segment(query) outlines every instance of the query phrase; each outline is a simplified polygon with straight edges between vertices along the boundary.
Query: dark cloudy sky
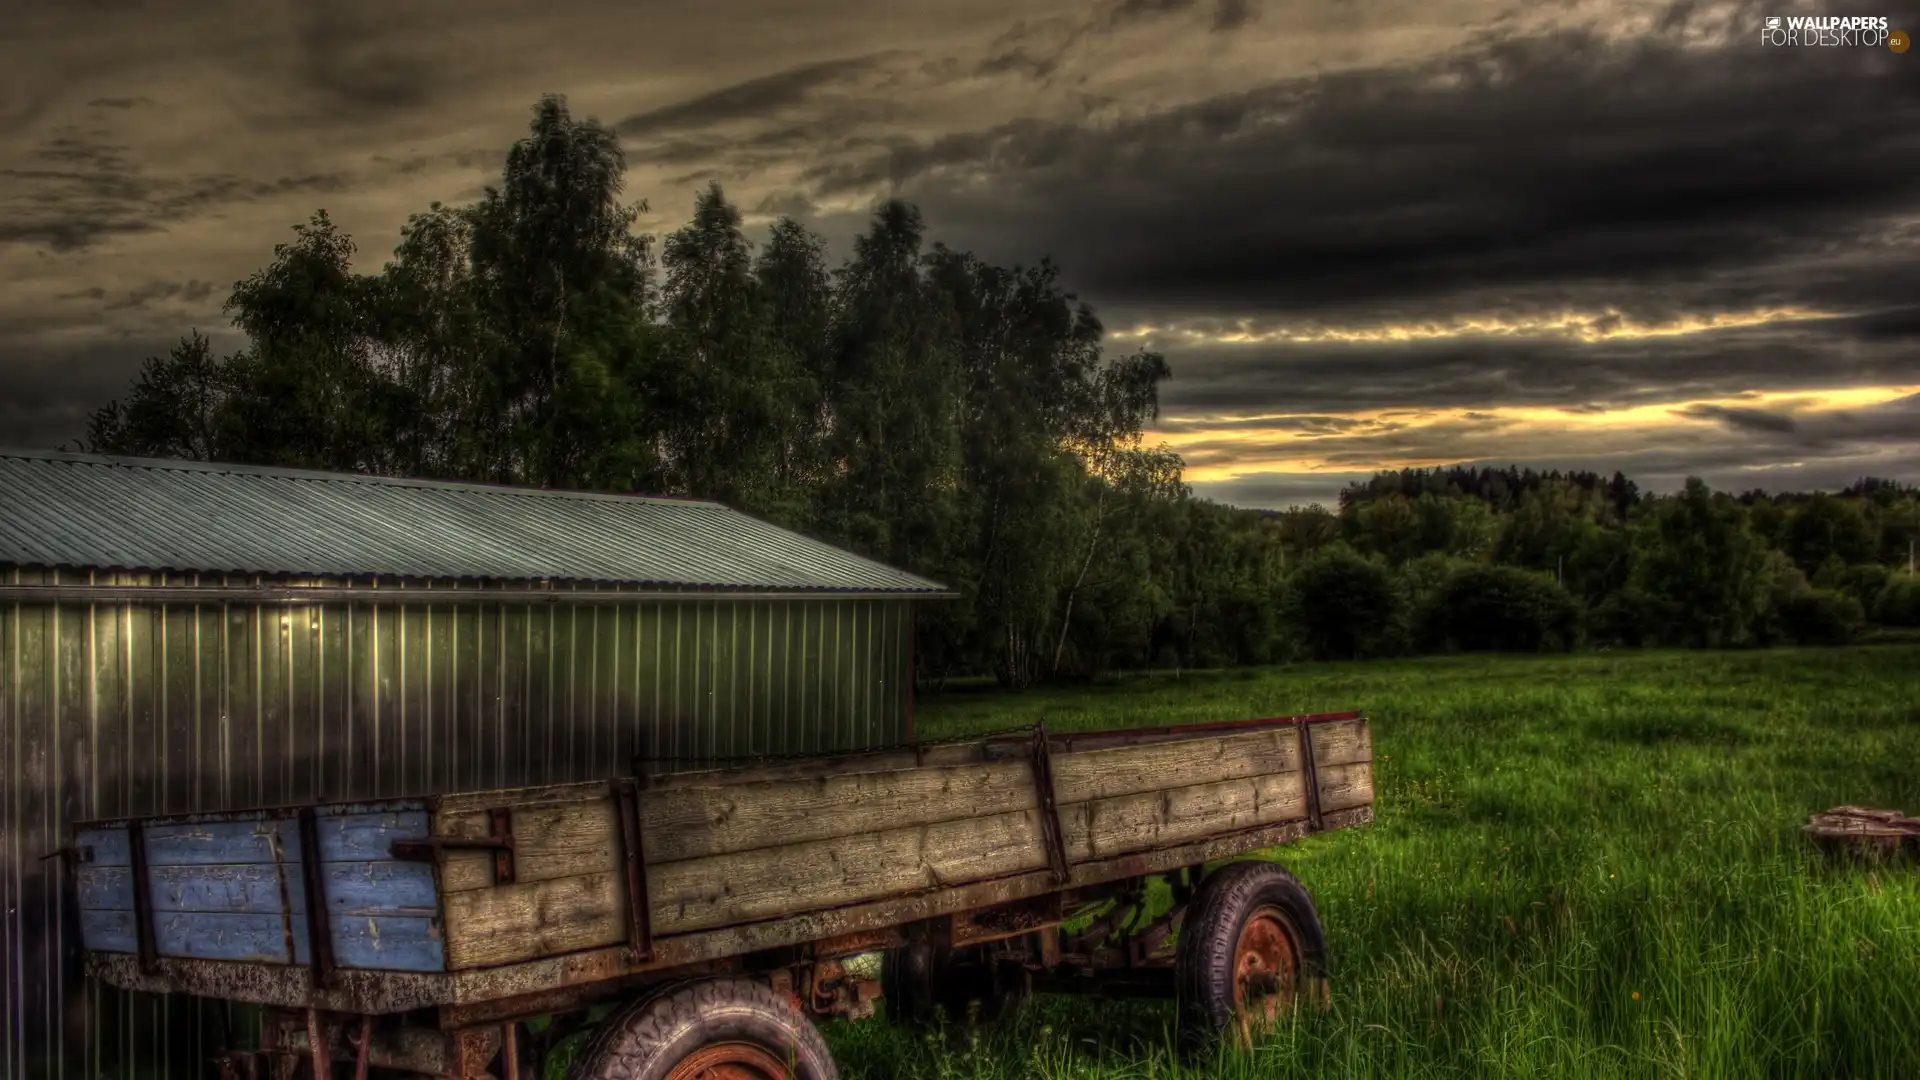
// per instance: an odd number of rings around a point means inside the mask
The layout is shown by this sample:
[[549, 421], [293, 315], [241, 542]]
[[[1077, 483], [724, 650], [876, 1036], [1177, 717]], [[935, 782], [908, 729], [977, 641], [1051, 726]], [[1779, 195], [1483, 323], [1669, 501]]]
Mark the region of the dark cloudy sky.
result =
[[1920, 52], [1761, 46], [1766, 15], [1871, 13], [1920, 30], [1908, 9], [1446, 0], [717, 0], [175, 0], [11, 0], [0, 68], [0, 444], [51, 446], [81, 434], [86, 412], [121, 391], [140, 361], [193, 327], [219, 329], [225, 293], [319, 206], [355, 235], [370, 266], [392, 248], [408, 212], [477, 195], [544, 91], [619, 129], [654, 233], [682, 224], [700, 185], [718, 178], [756, 226], [793, 212], [842, 245], [880, 195], [919, 202], [937, 239], [1010, 263], [1053, 254], [1125, 349], [1150, 344], [1173, 362], [1157, 436], [1185, 454], [1200, 492], [1252, 506], [1328, 498], [1346, 480], [1379, 468], [1469, 461], [1621, 469], [1659, 488], [1696, 473], [1723, 487], [1837, 487], [1865, 473], [1920, 481]]

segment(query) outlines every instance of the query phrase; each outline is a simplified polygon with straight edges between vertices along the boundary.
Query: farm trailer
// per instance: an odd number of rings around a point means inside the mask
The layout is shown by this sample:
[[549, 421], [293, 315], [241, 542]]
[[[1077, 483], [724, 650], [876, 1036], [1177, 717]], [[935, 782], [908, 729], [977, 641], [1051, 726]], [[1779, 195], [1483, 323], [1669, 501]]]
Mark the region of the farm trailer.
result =
[[[829, 1080], [837, 1072], [811, 1018], [870, 1016], [883, 995], [889, 1018], [911, 1023], [1040, 991], [1176, 997], [1182, 1039], [1195, 1047], [1224, 1034], [1246, 1040], [1259, 1023], [1325, 985], [1327, 943], [1311, 898], [1289, 873], [1264, 860], [1208, 865], [1372, 819], [1371, 733], [1365, 716], [1351, 713], [1081, 734], [1028, 734], [674, 775], [402, 799], [82, 823], [62, 853], [76, 885], [88, 974], [128, 990], [194, 995], [262, 1006], [258, 1029], [216, 1061], [224, 1078], [367, 1077], [371, 1069], [428, 1077], [532, 1079], [557, 1041], [590, 1028], [571, 1075], [582, 1080]], [[1169, 882], [1173, 908], [1154, 917], [1145, 900], [1151, 877]], [[882, 952], [881, 979], [858, 978], [843, 961]]]

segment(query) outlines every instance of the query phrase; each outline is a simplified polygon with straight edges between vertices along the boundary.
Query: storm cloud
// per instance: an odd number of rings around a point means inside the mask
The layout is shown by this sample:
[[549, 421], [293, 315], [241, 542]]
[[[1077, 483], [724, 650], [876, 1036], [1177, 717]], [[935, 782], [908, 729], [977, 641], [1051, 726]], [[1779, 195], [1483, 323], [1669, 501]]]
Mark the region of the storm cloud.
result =
[[1879, 48], [1763, 48], [1757, 31], [1768, 14], [1882, 14], [1787, 4], [1500, 5], [1492, 0], [1353, 0], [1283, 7], [1246, 0], [1112, 0], [1096, 5], [988, 0], [933, 11], [833, 0], [800, 11], [765, 0], [636, 9], [602, 0], [556, 0], [540, 8], [434, 0], [399, 13], [362, 1], [244, 21], [222, 0], [164, 12], [130, 5], [107, 20], [38, 4], [24, 18], [40, 49], [0, 43], [0, 305], [2, 443], [69, 439], [116, 381], [192, 326], [217, 329], [225, 285], [261, 264], [290, 227], [324, 204], [378, 261], [411, 210], [470, 194], [500, 160], [539, 92], [561, 92], [620, 132], [653, 231], [678, 227], [698, 185], [720, 179], [757, 229], [777, 214], [801, 217], [843, 254], [876, 199], [898, 195], [920, 204], [935, 238], [1005, 263], [1053, 257], [1111, 330], [1110, 350], [1162, 350], [1172, 365], [1158, 437], [1186, 456], [1198, 491], [1258, 506], [1325, 498], [1371, 469], [1457, 461], [1624, 470], [1657, 487], [1696, 472], [1723, 486], [1838, 486], [1867, 473], [1920, 481], [1914, 393], [1920, 386], [1920, 61]]
[[994, 253], [1052, 252], [1090, 293], [1112, 303], [1221, 313], [1420, 319], [1472, 308], [1538, 312], [1587, 296], [1642, 318], [1748, 303], [1905, 303], [1918, 294], [1912, 243], [1920, 169], [1920, 85], [1906, 56], [1853, 49], [1760, 53], [1745, 33], [1713, 49], [1662, 36], [1611, 42], [1588, 31], [1489, 38], [1457, 53], [1408, 67], [1295, 78], [1105, 126], [1018, 120], [904, 146], [857, 165], [819, 169], [818, 191], [828, 194], [885, 179], [950, 232]]

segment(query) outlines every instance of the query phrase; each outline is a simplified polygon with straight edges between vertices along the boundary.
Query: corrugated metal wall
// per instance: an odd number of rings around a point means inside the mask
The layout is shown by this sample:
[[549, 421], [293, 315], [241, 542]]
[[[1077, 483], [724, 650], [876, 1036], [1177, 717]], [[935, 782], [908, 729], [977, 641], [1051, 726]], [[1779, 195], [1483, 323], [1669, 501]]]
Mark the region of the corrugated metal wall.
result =
[[[9, 605], [0, 609], [0, 985], [0, 1080], [88, 1077], [201, 1077], [219, 1038], [224, 1010], [155, 998], [132, 998], [79, 980], [77, 940], [60, 863], [38, 858], [64, 844], [69, 823], [96, 817], [417, 794], [610, 777], [637, 753], [669, 772], [724, 757], [848, 749], [899, 743], [907, 739], [912, 611], [905, 600], [685, 601], [633, 604], [436, 604], [412, 590], [407, 603], [372, 605]], [[111, 583], [222, 584], [221, 580], [121, 578]], [[51, 583], [51, 577], [7, 570], [0, 575], [18, 584]]]

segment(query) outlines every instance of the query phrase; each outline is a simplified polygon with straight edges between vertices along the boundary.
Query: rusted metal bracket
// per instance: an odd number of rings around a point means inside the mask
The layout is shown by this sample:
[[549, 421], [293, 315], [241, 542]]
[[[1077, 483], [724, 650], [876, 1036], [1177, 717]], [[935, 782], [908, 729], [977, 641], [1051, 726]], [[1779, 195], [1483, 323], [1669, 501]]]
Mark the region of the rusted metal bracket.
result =
[[144, 823], [135, 819], [127, 825], [130, 857], [137, 953], [140, 970], [147, 975], [157, 974], [158, 964], [156, 934], [153, 916], [150, 878], [147, 860]]
[[354, 1080], [367, 1080], [371, 1052], [373, 1018], [372, 1014], [363, 1014], [360, 1018], [358, 1038], [355, 1045]]
[[[326, 1019], [319, 1009], [309, 1008], [306, 1015], [307, 1045], [313, 1077], [332, 1080], [333, 1074]], [[317, 921], [310, 917], [309, 923]]]
[[639, 800], [643, 779], [639, 777], [616, 777], [611, 782], [623, 846], [623, 858], [628, 900], [628, 944], [636, 963], [651, 960], [653, 950], [650, 917], [650, 897], [646, 875], [643, 831]]
[[515, 882], [517, 874], [513, 841], [512, 812], [510, 808], [501, 807], [488, 810], [490, 838], [504, 840], [506, 844], [493, 848], [493, 881], [496, 886]]
[[1317, 832], [1322, 830], [1322, 816], [1319, 783], [1317, 773], [1317, 764], [1314, 756], [1312, 736], [1313, 724], [1303, 723], [1298, 726], [1308, 818], [1311, 829]]
[[1050, 874], [1055, 885], [1065, 884], [1071, 876], [1055, 795], [1048, 736], [1043, 723], [1036, 723], [1032, 739], [1030, 758], [1037, 790], [1043, 843], [1046, 849]]
[[301, 806], [297, 817], [308, 937], [309, 959], [316, 985], [323, 987], [331, 986], [335, 968], [335, 962], [323, 866], [320, 855], [319, 831], [315, 806]]
[[438, 836], [423, 840], [395, 840], [390, 847], [394, 859], [440, 863], [449, 850], [487, 850], [493, 852], [491, 872], [493, 885], [512, 884], [516, 878], [515, 841], [512, 830], [512, 817], [510, 808], [489, 809], [489, 835], [485, 837], [466, 837]]
[[76, 864], [84, 864], [93, 862], [93, 849], [91, 845], [68, 845], [50, 851], [38, 857], [38, 861], [43, 862], [60, 857], [64, 865], [70, 867]]
[[519, 1024], [515, 1022], [508, 1022], [501, 1026], [503, 1044], [501, 1056], [504, 1062], [505, 1080], [522, 1080], [520, 1071]]

